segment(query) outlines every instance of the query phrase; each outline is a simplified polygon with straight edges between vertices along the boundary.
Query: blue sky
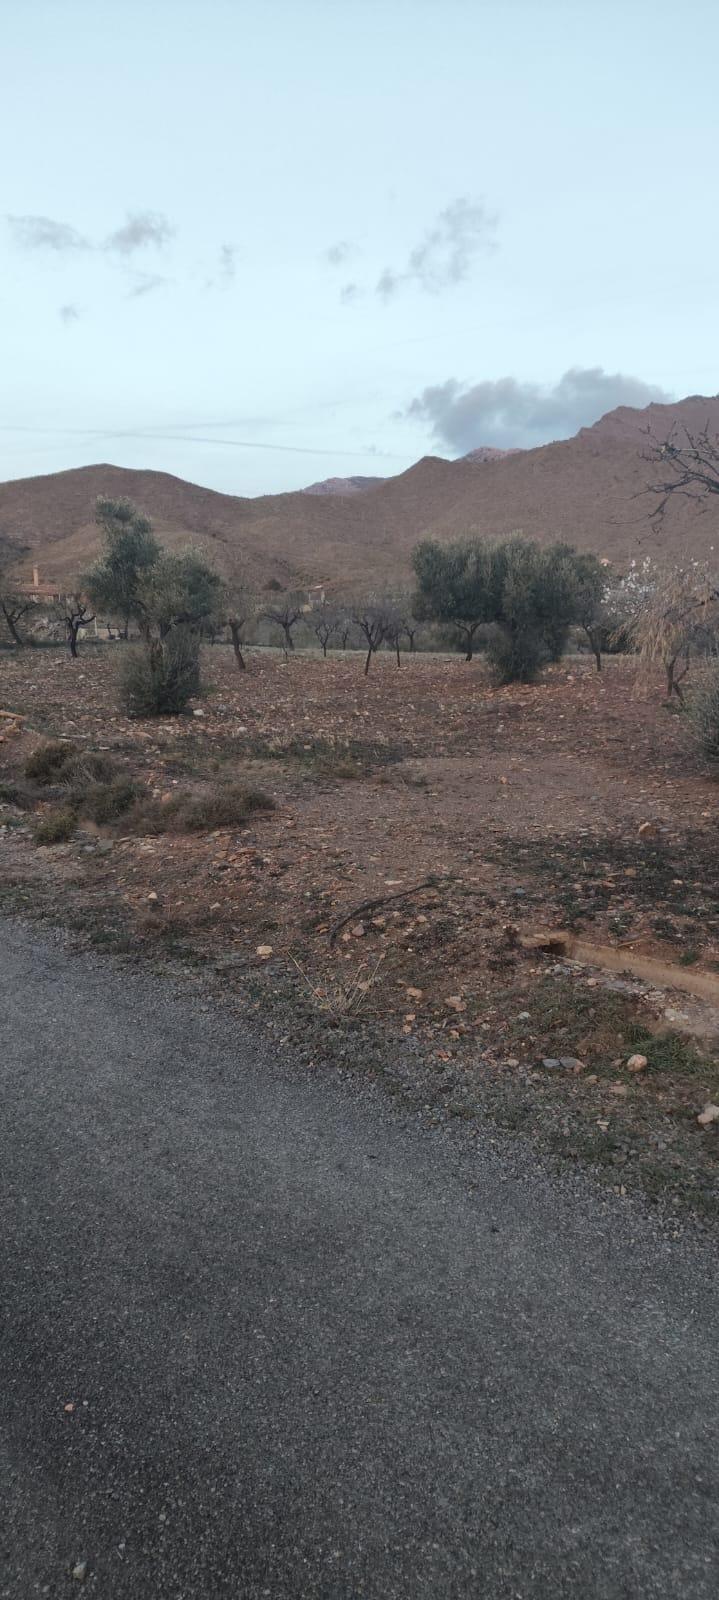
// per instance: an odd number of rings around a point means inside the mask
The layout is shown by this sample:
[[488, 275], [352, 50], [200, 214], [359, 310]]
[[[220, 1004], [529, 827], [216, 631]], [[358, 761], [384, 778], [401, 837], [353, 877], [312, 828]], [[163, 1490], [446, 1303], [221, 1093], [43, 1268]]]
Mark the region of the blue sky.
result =
[[239, 495], [282, 491], [332, 474], [397, 472], [428, 451], [452, 456], [477, 444], [530, 444], [569, 434], [619, 402], [719, 390], [716, 169], [719, 7], [699, 0], [526, 0], [73, 0], [0, 0], [4, 66], [0, 289], [3, 382], [0, 398], [0, 479], [103, 461], [165, 470]]

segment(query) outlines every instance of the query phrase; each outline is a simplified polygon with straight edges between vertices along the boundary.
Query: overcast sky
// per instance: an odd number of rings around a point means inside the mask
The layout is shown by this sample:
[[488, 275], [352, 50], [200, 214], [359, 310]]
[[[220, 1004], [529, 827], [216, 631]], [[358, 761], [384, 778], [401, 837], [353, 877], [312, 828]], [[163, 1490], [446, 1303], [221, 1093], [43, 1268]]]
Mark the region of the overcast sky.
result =
[[495, 0], [0, 0], [3, 57], [0, 306], [2, 320], [1, 479], [102, 461], [161, 469], [236, 494], [276, 492], [334, 474], [398, 472], [428, 451], [453, 456], [480, 444], [524, 445], [566, 436], [617, 404], [719, 389], [717, 134], [718, 6], [708, 0]]

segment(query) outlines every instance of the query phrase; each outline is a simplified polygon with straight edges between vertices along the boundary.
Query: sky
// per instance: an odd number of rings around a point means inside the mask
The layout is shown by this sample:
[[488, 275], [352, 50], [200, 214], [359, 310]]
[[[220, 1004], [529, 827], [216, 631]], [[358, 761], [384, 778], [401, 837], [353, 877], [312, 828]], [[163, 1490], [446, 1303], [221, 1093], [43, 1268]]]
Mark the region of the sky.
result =
[[162, 470], [237, 495], [291, 490], [331, 475], [397, 473], [426, 453], [456, 456], [478, 445], [526, 446], [568, 436], [616, 405], [719, 391], [719, 322], [716, 317], [719, 210], [716, 204], [718, 6], [709, 0], [516, 0], [120, 0], [0, 0], [3, 64], [0, 237], [0, 480], [101, 462]]

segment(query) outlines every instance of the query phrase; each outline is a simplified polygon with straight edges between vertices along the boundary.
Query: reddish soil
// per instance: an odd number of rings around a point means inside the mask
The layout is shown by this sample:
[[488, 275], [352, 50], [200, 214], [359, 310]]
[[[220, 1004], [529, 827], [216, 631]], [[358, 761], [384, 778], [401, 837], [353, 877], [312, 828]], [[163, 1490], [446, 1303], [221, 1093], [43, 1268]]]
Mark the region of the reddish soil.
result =
[[[129, 951], [168, 952], [176, 959], [210, 964], [226, 990], [270, 1009], [294, 995], [309, 1030], [364, 1025], [480, 1076], [479, 1109], [492, 1112], [497, 1076], [523, 1094], [590, 1124], [625, 1128], [630, 1154], [648, 1117], [655, 1184], [665, 1192], [671, 1176], [692, 1170], [690, 1202], [709, 1212], [716, 1182], [717, 1128], [700, 1129], [695, 1120], [707, 1100], [719, 1098], [719, 1066], [713, 1040], [719, 1021], [708, 1002], [572, 961], [554, 952], [522, 950], [522, 939], [540, 929], [566, 930], [584, 942], [665, 963], [667, 970], [713, 978], [719, 970], [718, 786], [689, 744], [681, 718], [663, 707], [655, 688], [637, 695], [630, 661], [610, 659], [601, 675], [581, 659], [551, 671], [536, 687], [493, 690], [481, 664], [431, 656], [406, 657], [400, 670], [382, 655], [365, 680], [359, 654], [327, 659], [252, 652], [248, 674], [240, 675], [224, 646], [206, 651], [207, 691], [192, 715], [157, 723], [132, 723], [116, 711], [113, 647], [86, 651], [75, 665], [57, 652], [39, 650], [0, 658], [0, 705], [23, 715], [22, 731], [0, 744], [0, 779], [22, 784], [26, 758], [44, 739], [61, 736], [113, 755], [118, 768], [157, 796], [237, 781], [269, 793], [277, 807], [244, 827], [199, 834], [141, 835], [120, 820], [100, 830], [81, 821], [69, 842], [39, 849], [32, 838], [37, 818], [59, 804], [36, 795], [34, 813], [14, 802], [10, 787], [0, 814], [2, 870], [9, 905], [53, 916]], [[624, 1063], [639, 1039], [658, 1038], [656, 1067], [629, 1078]], [[573, 1058], [560, 1090], [540, 1064], [544, 1058]], [[656, 1122], [668, 1153], [659, 1184]]]

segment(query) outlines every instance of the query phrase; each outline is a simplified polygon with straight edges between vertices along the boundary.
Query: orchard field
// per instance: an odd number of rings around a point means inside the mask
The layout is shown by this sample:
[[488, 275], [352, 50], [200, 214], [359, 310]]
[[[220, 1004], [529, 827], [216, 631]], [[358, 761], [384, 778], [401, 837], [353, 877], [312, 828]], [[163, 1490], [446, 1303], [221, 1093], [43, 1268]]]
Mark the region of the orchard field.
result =
[[[368, 1072], [430, 1123], [491, 1121], [498, 1135], [532, 1137], [551, 1162], [588, 1164], [620, 1194], [641, 1188], [671, 1217], [717, 1218], [719, 1127], [704, 1111], [719, 1100], [719, 861], [717, 853], [717, 784], [688, 738], [682, 717], [663, 704], [660, 679], [636, 685], [632, 658], [608, 658], [600, 675], [587, 657], [570, 657], [531, 686], [490, 687], [484, 663], [439, 655], [378, 655], [365, 679], [360, 655], [250, 650], [245, 674], [224, 644], [203, 649], [203, 692], [180, 718], [131, 720], [117, 712], [117, 663], [123, 644], [84, 648], [74, 663], [61, 651], [28, 649], [0, 657], [0, 784], [0, 890], [6, 912], [45, 919], [126, 959], [172, 966], [182, 984], [203, 985], [212, 1004], [230, 1004], [316, 1064]], [[43, 760], [44, 747], [60, 742], [61, 756]]]

